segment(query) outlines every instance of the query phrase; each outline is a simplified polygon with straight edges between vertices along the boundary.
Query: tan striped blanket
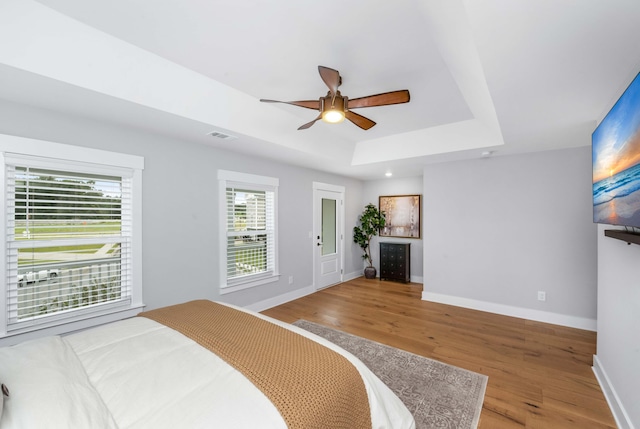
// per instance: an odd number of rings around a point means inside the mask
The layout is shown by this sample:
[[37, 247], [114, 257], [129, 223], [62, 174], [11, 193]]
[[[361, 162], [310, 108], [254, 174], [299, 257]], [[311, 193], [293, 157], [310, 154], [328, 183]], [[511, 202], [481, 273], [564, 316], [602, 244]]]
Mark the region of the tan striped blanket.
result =
[[267, 396], [277, 408], [290, 429], [334, 428], [355, 429], [371, 429], [371, 420], [368, 399], [364, 384], [356, 368], [343, 356], [301, 335], [247, 313], [210, 301], [200, 300], [140, 313], [140, 315], [163, 324], [187, 336], [217, 355], [239, 371]]

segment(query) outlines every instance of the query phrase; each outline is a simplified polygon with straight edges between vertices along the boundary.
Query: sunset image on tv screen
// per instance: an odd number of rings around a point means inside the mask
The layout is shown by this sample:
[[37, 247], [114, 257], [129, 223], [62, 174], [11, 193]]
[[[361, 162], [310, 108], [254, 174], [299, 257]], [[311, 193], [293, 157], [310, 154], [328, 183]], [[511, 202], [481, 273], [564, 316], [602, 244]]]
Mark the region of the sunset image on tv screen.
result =
[[592, 139], [593, 163], [593, 208], [594, 222], [599, 223], [640, 227], [640, 73], [633, 81], [593, 133]]

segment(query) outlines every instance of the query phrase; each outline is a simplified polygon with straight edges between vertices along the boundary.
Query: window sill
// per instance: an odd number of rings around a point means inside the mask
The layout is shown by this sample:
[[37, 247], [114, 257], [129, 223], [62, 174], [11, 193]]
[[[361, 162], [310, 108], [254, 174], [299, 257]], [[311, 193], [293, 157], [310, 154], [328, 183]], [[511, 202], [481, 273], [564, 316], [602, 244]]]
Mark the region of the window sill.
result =
[[266, 284], [273, 283], [279, 281], [280, 275], [275, 273], [274, 275], [257, 279], [244, 281], [245, 282], [230, 284], [232, 285], [227, 284], [220, 287], [220, 295], [223, 295], [247, 289]]
[[7, 346], [17, 344], [27, 340], [53, 335], [63, 335], [124, 319], [136, 316], [144, 309], [144, 304], [128, 306], [125, 308], [105, 314], [97, 315], [96, 314], [90, 315], [83, 319], [70, 321], [51, 326], [28, 330], [17, 331], [6, 333], [5, 336], [0, 337], [0, 346]]

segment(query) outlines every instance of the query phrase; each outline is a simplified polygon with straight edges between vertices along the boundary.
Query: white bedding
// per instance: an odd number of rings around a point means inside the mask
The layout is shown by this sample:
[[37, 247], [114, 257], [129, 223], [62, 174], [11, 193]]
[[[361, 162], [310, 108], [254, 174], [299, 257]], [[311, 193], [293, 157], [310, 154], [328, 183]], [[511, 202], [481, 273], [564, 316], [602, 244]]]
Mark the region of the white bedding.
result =
[[0, 378], [10, 391], [10, 397], [6, 398], [0, 424], [1, 429], [26, 428], [32, 429], [43, 428], [117, 428], [110, 411], [90, 382], [81, 363], [68, 343], [56, 336], [31, 341], [12, 347], [0, 348]]
[[[212, 353], [176, 331], [143, 317], [137, 317], [96, 328], [62, 338], [35, 340], [31, 349], [25, 348], [24, 352], [34, 352], [53, 362], [50, 366], [71, 367], [75, 385], [82, 393], [82, 401], [78, 403], [78, 393], [71, 388], [69, 398], [59, 392], [64, 388], [50, 388], [47, 394], [22, 402], [18, 396], [22, 376], [29, 378], [27, 370], [18, 363], [20, 351], [16, 347], [0, 350], [0, 377], [13, 393], [5, 406], [5, 411], [0, 424], [1, 428], [108, 428], [117, 427], [121, 429], [204, 428], [237, 428], [286, 429], [286, 425], [274, 405], [244, 376]], [[306, 331], [256, 313], [252, 313], [321, 343], [342, 354], [354, 364], [363, 377], [369, 398], [373, 428], [413, 429], [415, 425], [411, 414], [397, 397], [355, 357], [331, 343]], [[67, 421], [53, 421], [48, 415], [35, 411], [42, 410], [40, 401], [52, 401], [59, 413], [83, 407], [74, 414], [66, 413]], [[16, 348], [13, 379], [5, 377], [7, 369], [1, 352]], [[36, 378], [41, 386], [62, 386], [64, 377], [40, 373]], [[31, 418], [29, 425], [22, 424], [14, 416], [28, 412]], [[95, 415], [91, 425], [86, 426], [86, 418]], [[60, 359], [50, 359], [51, 353], [62, 354]]]

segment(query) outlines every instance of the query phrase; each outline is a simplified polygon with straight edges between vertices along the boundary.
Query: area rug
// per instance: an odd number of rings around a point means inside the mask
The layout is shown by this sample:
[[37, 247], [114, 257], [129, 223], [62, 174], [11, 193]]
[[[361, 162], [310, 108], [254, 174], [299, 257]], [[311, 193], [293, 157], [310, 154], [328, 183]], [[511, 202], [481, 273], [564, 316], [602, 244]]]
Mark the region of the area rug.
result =
[[304, 320], [298, 320], [292, 324], [322, 337], [341, 347], [357, 357], [375, 373], [405, 404], [412, 413], [416, 422], [416, 429], [477, 429], [488, 377], [484, 375], [446, 364], [363, 338], [329, 328]]

